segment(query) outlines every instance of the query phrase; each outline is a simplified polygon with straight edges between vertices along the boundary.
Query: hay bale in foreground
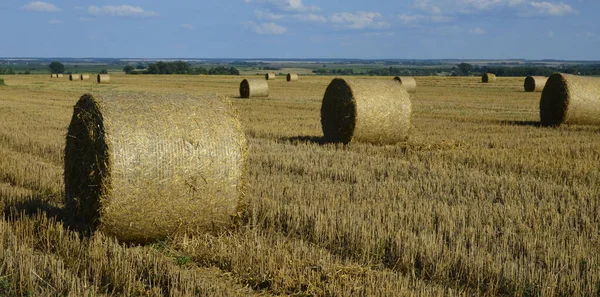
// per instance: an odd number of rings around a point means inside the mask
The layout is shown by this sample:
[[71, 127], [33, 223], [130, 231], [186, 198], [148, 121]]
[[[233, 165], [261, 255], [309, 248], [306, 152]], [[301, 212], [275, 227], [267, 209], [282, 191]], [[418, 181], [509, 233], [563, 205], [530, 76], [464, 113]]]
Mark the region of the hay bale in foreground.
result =
[[169, 95], [123, 94], [98, 97], [85, 93], [76, 104], [66, 139], [64, 173], [66, 205], [76, 227], [94, 231], [98, 230], [116, 237], [122, 241], [142, 243], [166, 238], [175, 234], [193, 234], [222, 231], [233, 224], [233, 218], [240, 210], [245, 184], [245, 167], [247, 152], [246, 140], [240, 124], [230, 105], [218, 98], [201, 98], [182, 95]]
[[407, 92], [412, 93], [416, 92], [417, 86], [416, 80], [412, 77], [402, 76], [398, 76], [394, 77], [394, 80], [400, 83], [407, 91]]
[[239, 89], [241, 98], [262, 97], [268, 97], [269, 93], [269, 88], [267, 80], [257, 79], [245, 79], [240, 83], [240, 87]]
[[347, 143], [357, 141], [379, 144], [392, 144], [407, 140], [411, 127], [411, 102], [408, 92], [394, 80], [348, 79], [335, 78], [329, 85], [324, 95], [321, 108], [321, 122], [325, 141]]
[[483, 83], [487, 83], [496, 82], [497, 80], [497, 78], [495, 74], [491, 73], [485, 73], [482, 77], [482, 81]]
[[90, 76], [89, 74], [81, 74], [80, 76], [80, 80], [89, 80]]
[[72, 81], [79, 81], [80, 79], [80, 75], [76, 74], [69, 74], [69, 80]]
[[274, 80], [276, 76], [276, 74], [274, 73], [266, 73], [265, 75], [265, 79], [268, 80]]
[[525, 92], [542, 92], [548, 78], [543, 76], [527, 76], [524, 81], [524, 88]]
[[600, 78], [592, 77], [585, 77], [567, 74], [555, 73], [549, 77], [544, 87], [540, 101], [540, 117], [542, 126], [558, 126], [562, 124], [600, 124]]
[[286, 77], [286, 79], [288, 82], [293, 81], [297, 81], [299, 79], [299, 75], [294, 73], [288, 73]]
[[107, 74], [98, 74], [97, 77], [97, 83], [109, 83], [110, 81], [110, 76]]

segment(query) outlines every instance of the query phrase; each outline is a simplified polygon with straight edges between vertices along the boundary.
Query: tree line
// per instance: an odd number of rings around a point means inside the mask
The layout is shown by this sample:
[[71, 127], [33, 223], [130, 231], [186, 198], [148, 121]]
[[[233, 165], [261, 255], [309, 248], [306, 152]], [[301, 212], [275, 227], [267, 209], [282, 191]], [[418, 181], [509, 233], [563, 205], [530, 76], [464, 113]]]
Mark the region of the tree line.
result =
[[127, 74], [193, 74], [198, 75], [202, 74], [213, 75], [240, 75], [239, 70], [234, 67], [229, 67], [219, 66], [210, 68], [198, 67], [193, 67], [188, 63], [183, 61], [165, 62], [160, 61], [158, 62], [148, 64], [146, 68], [142, 69], [137, 69], [130, 65], [124, 66], [123, 71]]

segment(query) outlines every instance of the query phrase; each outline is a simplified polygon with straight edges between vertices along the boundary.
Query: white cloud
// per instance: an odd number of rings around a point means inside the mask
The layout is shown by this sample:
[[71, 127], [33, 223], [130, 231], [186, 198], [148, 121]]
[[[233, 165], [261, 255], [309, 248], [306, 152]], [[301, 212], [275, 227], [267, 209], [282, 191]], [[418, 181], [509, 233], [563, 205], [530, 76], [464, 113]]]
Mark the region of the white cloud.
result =
[[574, 9], [570, 5], [562, 3], [558, 3], [556, 4], [548, 2], [530, 2], [530, 6], [537, 10], [538, 13], [543, 15], [558, 16], [562, 16], [574, 13]]
[[104, 15], [124, 17], [154, 17], [158, 16], [158, 13], [154, 11], [147, 11], [140, 7], [136, 7], [128, 5], [113, 6], [109, 6], [99, 7], [93, 5], [88, 7], [88, 12], [93, 15]]
[[327, 18], [323, 16], [311, 13], [307, 13], [309, 14], [299, 14], [295, 15], [295, 18], [302, 21], [309, 22], [323, 23], [327, 23]]
[[431, 14], [440, 14], [441, 10], [438, 6], [431, 3], [433, 1], [429, 0], [415, 0], [413, 4], [414, 7]]
[[278, 20], [284, 18], [284, 15], [279, 14], [275, 14], [269, 11], [255, 10], [254, 12], [255, 16], [259, 19], [272, 20]]
[[381, 20], [382, 18], [381, 13], [371, 12], [364, 12], [350, 13], [345, 12], [341, 13], [334, 13], [330, 18], [331, 22], [345, 28], [354, 29], [377, 28], [385, 28], [390, 25], [386, 22]]
[[480, 35], [484, 35], [488, 33], [483, 29], [479, 27], [478, 27], [471, 29], [469, 32], [472, 34]]
[[450, 22], [454, 20], [454, 18], [448, 16], [436, 15], [435, 16], [415, 15], [402, 14], [398, 16], [399, 18], [404, 24], [409, 25], [413, 25], [421, 23], [446, 23]]
[[61, 20], [57, 20], [56, 19], [48, 21], [48, 24], [52, 25], [61, 24], [64, 22]]
[[53, 4], [40, 1], [35, 1], [21, 7], [22, 9], [30, 11], [51, 12], [58, 12], [62, 10]]
[[281, 10], [285, 11], [300, 12], [317, 12], [321, 10], [318, 6], [312, 5], [308, 6], [303, 3], [303, 0], [243, 0], [244, 3], [249, 4], [253, 3], [260, 4], [270, 4]]
[[193, 30], [196, 28], [193, 25], [189, 24], [182, 24], [181, 27], [188, 30]]
[[276, 24], [272, 22], [270, 22], [258, 24], [254, 22], [250, 22], [246, 24], [251, 28], [251, 30], [258, 34], [263, 35], [279, 35], [283, 34], [287, 32], [287, 28], [284, 27]]

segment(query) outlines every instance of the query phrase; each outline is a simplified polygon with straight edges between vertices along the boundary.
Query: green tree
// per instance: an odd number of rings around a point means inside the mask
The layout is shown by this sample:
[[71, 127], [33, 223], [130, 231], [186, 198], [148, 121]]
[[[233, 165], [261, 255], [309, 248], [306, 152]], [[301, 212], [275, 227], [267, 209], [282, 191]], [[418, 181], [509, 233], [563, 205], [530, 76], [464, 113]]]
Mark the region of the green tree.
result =
[[134, 67], [130, 65], [128, 65], [124, 67], [123, 70], [126, 74], [130, 74], [134, 69]]
[[459, 70], [459, 73], [457, 74], [461, 75], [468, 76], [471, 72], [473, 68], [473, 65], [464, 62], [457, 65]]
[[108, 74], [107, 69], [102, 69], [100, 72], [100, 74]]
[[53, 73], [64, 73], [65, 69], [64, 65], [61, 63], [57, 61], [54, 61], [49, 64], [49, 68], [52, 74]]

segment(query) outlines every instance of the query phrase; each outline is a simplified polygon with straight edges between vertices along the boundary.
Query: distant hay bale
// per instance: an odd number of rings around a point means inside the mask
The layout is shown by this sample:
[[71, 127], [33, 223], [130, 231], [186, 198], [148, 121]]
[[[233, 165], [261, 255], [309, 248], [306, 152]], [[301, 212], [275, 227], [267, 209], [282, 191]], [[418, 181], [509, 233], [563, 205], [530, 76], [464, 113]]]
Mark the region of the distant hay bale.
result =
[[89, 80], [90, 76], [89, 74], [81, 74], [80, 77], [81, 80]]
[[394, 77], [394, 80], [400, 83], [407, 91], [407, 92], [412, 93], [416, 92], [417, 86], [416, 80], [412, 77], [402, 76], [398, 76]]
[[542, 92], [548, 78], [543, 76], [527, 76], [524, 81], [524, 88], [525, 92]]
[[265, 79], [268, 80], [274, 80], [276, 76], [276, 74], [274, 73], [266, 73], [265, 75]]
[[76, 74], [69, 74], [69, 80], [72, 81], [79, 81], [80, 79], [80, 75]]
[[97, 77], [97, 82], [100, 83], [109, 83], [110, 81], [110, 76], [107, 74], [98, 74]]
[[52, 73], [51, 76], [51, 78], [56, 78], [59, 76], [56, 74]]
[[497, 78], [495, 74], [491, 73], [485, 73], [482, 77], [482, 81], [483, 83], [487, 83], [496, 82], [497, 80]]
[[347, 79], [336, 78], [329, 84], [324, 95], [321, 108], [321, 122], [325, 141], [347, 143], [353, 141], [367, 142], [375, 144], [392, 144], [407, 140], [410, 132], [412, 112], [409, 94], [400, 84], [393, 80]]
[[57, 75], [58, 78], [62, 78], [65, 76], [61, 73], [60, 73], [58, 74]]
[[269, 93], [269, 88], [267, 80], [257, 79], [245, 79], [240, 83], [240, 87], [239, 89], [241, 98], [262, 97], [268, 97]]
[[558, 126], [562, 124], [600, 124], [600, 78], [592, 77], [585, 77], [567, 74], [555, 73], [549, 77], [543, 90], [540, 102], [540, 117], [542, 126]]
[[219, 232], [231, 227], [243, 204], [245, 181], [247, 148], [245, 136], [235, 113], [229, 104], [218, 98], [202, 98], [184, 95], [151, 95], [138, 93], [98, 96], [84, 94], [76, 104], [66, 138], [64, 171], [65, 193], [65, 202], [74, 226], [83, 230], [100, 231], [116, 237], [121, 241], [141, 243], [163, 239], [178, 234], [193, 234]]
[[292, 73], [288, 73], [286, 77], [286, 79], [288, 82], [293, 81], [297, 81], [299, 78], [298, 74]]

